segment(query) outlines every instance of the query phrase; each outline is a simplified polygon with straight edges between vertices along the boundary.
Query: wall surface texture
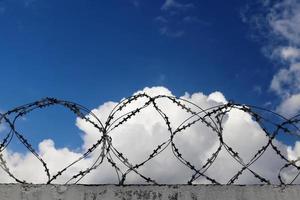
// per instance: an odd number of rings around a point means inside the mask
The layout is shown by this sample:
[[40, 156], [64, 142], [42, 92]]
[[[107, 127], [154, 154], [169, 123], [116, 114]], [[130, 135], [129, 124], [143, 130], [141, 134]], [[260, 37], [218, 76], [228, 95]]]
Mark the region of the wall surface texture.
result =
[[276, 186], [261, 186], [257, 185], [253, 186], [234, 186], [236, 185], [226, 186], [198, 185], [193, 186], [185, 185], [148, 186], [144, 185], [119, 186], [111, 185], [66, 185], [29, 185], [7, 184], [2, 184], [0, 187], [0, 200], [115, 200], [119, 199], [126, 200], [174, 200], [178, 199], [183, 200], [261, 200], [300, 200], [300, 185], [287, 186], [284, 188]]

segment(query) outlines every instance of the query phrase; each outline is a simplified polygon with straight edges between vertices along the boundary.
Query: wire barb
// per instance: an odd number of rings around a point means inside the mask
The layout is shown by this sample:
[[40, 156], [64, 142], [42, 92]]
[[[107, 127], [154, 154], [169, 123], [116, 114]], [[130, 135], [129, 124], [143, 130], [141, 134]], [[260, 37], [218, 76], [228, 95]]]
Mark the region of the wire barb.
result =
[[[221, 184], [215, 177], [211, 177], [207, 172], [217, 159], [221, 150], [225, 150], [241, 167], [229, 180], [226, 184], [235, 184], [242, 174], [246, 172], [251, 173], [261, 184], [273, 184], [272, 181], [255, 171], [251, 166], [269, 149], [273, 150], [276, 154], [284, 163], [277, 176], [280, 185], [286, 185], [293, 184], [300, 174], [299, 158], [295, 160], [291, 160], [287, 158], [274, 141], [279, 134], [286, 134], [299, 136], [300, 113], [289, 120], [278, 114], [263, 108], [231, 102], [204, 109], [198, 105], [185, 99], [164, 95], [150, 96], [144, 93], [141, 93], [124, 99], [118, 104], [114, 108], [109, 115], [106, 122], [102, 123], [92, 111], [81, 105], [76, 103], [49, 97], [21, 106], [12, 109], [4, 113], [0, 113], [0, 125], [6, 123], [9, 130], [0, 142], [0, 167], [15, 181], [19, 183], [26, 183], [26, 180], [19, 179], [9, 168], [5, 159], [5, 154], [4, 150], [8, 147], [14, 136], [39, 160], [43, 167], [47, 177], [47, 184], [51, 184], [77, 163], [93, 155], [97, 155], [97, 158], [91, 166], [74, 174], [66, 183], [77, 183], [88, 174], [102, 165], [106, 160], [116, 172], [119, 185], [124, 185], [129, 174], [133, 173], [142, 178], [145, 182], [150, 184], [159, 185], [154, 179], [141, 173], [141, 168], [164, 151], [170, 146], [175, 157], [193, 173], [187, 184], [194, 184], [201, 179], [213, 184]], [[16, 121], [22, 117], [37, 109], [45, 109], [51, 106], [56, 106], [58, 105], [64, 107], [95, 128], [99, 133], [99, 138], [77, 159], [64, 168], [53, 174], [44, 160], [34, 148], [24, 134], [18, 131], [15, 126]], [[141, 113], [148, 107], [152, 107], [162, 118], [170, 137], [165, 141], [157, 145], [145, 159], [139, 163], [133, 163], [126, 157], [125, 153], [119, 151], [113, 144], [112, 138], [109, 135], [113, 130], [125, 124], [133, 118]], [[223, 135], [224, 126], [224, 122], [229, 112], [234, 109], [246, 113], [258, 124], [269, 141], [255, 153], [248, 162], [245, 162], [238, 151], [225, 142]], [[200, 167], [187, 160], [175, 143], [175, 139], [178, 134], [184, 134], [184, 131], [196, 126], [200, 124], [206, 127], [213, 133], [215, 133], [219, 144], [214, 152], [204, 162]], [[163, 109], [163, 105], [160, 104], [160, 100], [167, 101], [181, 110], [188, 116], [179, 126], [174, 128], [170, 117]], [[291, 181], [287, 182], [282, 174], [288, 167], [297, 172]], [[143, 100], [144, 103], [134, 104], [139, 100]], [[118, 115], [119, 113], [124, 111], [125, 113]], [[128, 107], [129, 112], [125, 112]]]

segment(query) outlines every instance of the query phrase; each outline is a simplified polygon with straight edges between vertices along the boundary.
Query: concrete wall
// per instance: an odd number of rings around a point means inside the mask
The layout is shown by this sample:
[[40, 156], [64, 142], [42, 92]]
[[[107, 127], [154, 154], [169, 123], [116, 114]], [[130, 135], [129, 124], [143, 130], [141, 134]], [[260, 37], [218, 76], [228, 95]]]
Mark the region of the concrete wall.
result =
[[215, 200], [219, 199], [226, 200], [300, 200], [300, 186], [298, 185], [288, 186], [284, 188], [273, 186], [223, 186], [201, 185], [193, 186], [183, 185], [161, 186], [146, 186], [140, 185], [126, 186], [102, 185], [93, 186], [77, 185], [70, 185], [66, 186], [60, 185], [29, 185], [7, 184], [2, 184], [0, 187], [0, 200], [101, 200], [115, 200], [119, 199], [126, 200], [174, 200], [178, 199], [183, 200]]

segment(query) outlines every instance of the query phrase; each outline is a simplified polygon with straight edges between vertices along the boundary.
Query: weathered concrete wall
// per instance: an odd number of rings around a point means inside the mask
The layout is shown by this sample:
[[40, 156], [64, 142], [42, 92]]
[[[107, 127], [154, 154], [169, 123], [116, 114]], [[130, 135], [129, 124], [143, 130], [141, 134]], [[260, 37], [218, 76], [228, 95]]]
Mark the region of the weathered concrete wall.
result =
[[92, 186], [78, 185], [70, 185], [66, 186], [60, 185], [29, 185], [7, 184], [2, 184], [0, 187], [0, 200], [101, 200], [115, 200], [119, 199], [126, 200], [174, 200], [178, 199], [183, 200], [259, 200], [300, 200], [300, 186], [298, 185], [288, 186], [284, 188], [273, 186], [223, 186], [201, 185], [193, 186], [183, 185], [161, 186], [149, 186], [137, 185], [127, 186], [103, 185]]

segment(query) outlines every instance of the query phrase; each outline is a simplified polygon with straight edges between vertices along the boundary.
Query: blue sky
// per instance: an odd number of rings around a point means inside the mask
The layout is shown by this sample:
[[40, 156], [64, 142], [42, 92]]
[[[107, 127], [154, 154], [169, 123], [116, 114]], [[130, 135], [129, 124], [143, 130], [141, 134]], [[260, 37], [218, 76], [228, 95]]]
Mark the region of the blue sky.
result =
[[[48, 96], [74, 101], [82, 104], [90, 108], [94, 108], [109, 100], [118, 101], [123, 97], [129, 96], [134, 92], [145, 87], [158, 86], [164, 86], [168, 88], [177, 96], [187, 93], [201, 92], [208, 94], [215, 91], [221, 91], [227, 99], [242, 103], [246, 103], [276, 109], [283, 97], [270, 89], [270, 84], [274, 76], [279, 69], [278, 64], [262, 52], [268, 41], [253, 24], [252, 16], [263, 10], [262, 1], [245, 0], [215, 1], [183, 0], [150, 1], [142, 0], [108, 0], [104, 1], [88, 0], [0, 0], [0, 52], [1, 90], [0, 106], [1, 110], [7, 110], [13, 107]], [[49, 122], [49, 118], [40, 118], [41, 123], [37, 125], [42, 128]], [[65, 118], [63, 114], [52, 118], [58, 118], [53, 124], [64, 123], [59, 121]], [[64, 125], [63, 131], [71, 129]]]
[[[46, 97], [53, 97], [77, 102], [95, 111], [98, 117], [105, 121], [103, 113], [109, 113], [115, 104], [106, 102], [112, 101], [117, 102], [137, 91], [143, 90], [152, 93], [162, 92], [181, 96], [188, 92], [185, 97], [202, 105], [211, 106], [231, 100], [237, 102], [265, 107], [289, 117], [300, 112], [300, 0], [231, 0], [225, 1], [183, 0], [7, 0], [0, 0], [0, 112], [4, 112], [17, 106]], [[16, 129], [26, 137], [43, 159], [57, 171], [81, 155], [99, 139], [99, 133], [61, 107], [50, 107], [46, 112], [39, 110], [31, 113], [16, 123]], [[138, 160], [146, 158], [142, 154], [157, 145], [156, 141], [164, 139], [166, 131], [164, 121], [155, 113], [149, 111], [143, 112], [129, 123], [121, 125], [123, 129], [116, 129], [111, 135], [114, 147]], [[224, 124], [223, 136], [225, 141], [234, 146], [244, 159], [256, 153], [269, 140], [249, 115], [233, 110]], [[1, 153], [16, 175], [34, 182], [43, 182], [41, 176], [45, 169], [38, 171], [37, 166], [41, 166], [31, 153], [27, 151], [17, 139], [13, 138], [7, 149]], [[208, 159], [202, 155], [210, 154], [218, 142], [208, 130], [201, 128], [188, 130], [192, 137], [183, 137], [178, 141], [191, 159], [200, 158], [200, 163]], [[298, 137], [280, 135], [274, 143], [290, 161], [300, 158], [300, 142]], [[146, 169], [161, 178], [168, 174], [182, 181], [184, 174], [179, 165], [174, 168], [174, 174], [181, 174], [177, 177], [171, 174], [176, 162], [164, 162], [174, 157], [171, 150], [156, 166]], [[273, 175], [272, 180], [277, 180], [283, 162], [272, 149], [257, 166], [260, 172]], [[212, 174], [221, 174], [219, 178], [224, 181], [233, 172], [242, 167], [237, 163], [232, 163], [224, 149], [224, 156], [219, 156], [220, 167]], [[87, 180], [87, 183], [98, 182], [110, 183], [112, 177], [108, 165]], [[175, 116], [172, 122], [181, 121], [184, 115], [176, 114], [172, 105], [165, 105], [168, 113]], [[85, 158], [75, 171], [86, 169], [95, 157], [91, 154], [91, 158]], [[36, 168], [36, 173], [27, 173], [23, 170]], [[0, 141], [5, 136], [0, 123]], [[6, 182], [2, 171], [0, 170], [0, 182]], [[251, 179], [246, 179], [245, 183], [251, 183]], [[164, 171], [154, 172], [165, 167]], [[73, 176], [67, 171], [67, 176]]]
[[[272, 99], [272, 93], [268, 92], [270, 82], [276, 69], [261, 52], [261, 44], [251, 39], [251, 27], [242, 21], [240, 11], [250, 2], [234, 0], [225, 3], [210, 1], [181, 1], [180, 4], [192, 4], [191, 8], [184, 10], [173, 8], [162, 10], [164, 1], [138, 1], [122, 0], [100, 1], [87, 0], [57, 1], [35, 0], [31, 1], [15, 0], [1, 0], [0, 5], [3, 11], [0, 16], [1, 29], [0, 34], [1, 97], [0, 102], [1, 108], [5, 109], [46, 96], [52, 96], [77, 101], [90, 107], [94, 107], [107, 100], [118, 100], [143, 87], [161, 85], [167, 87], [177, 95], [181, 95], [186, 91], [191, 93], [198, 91], [209, 93], [217, 90], [223, 92], [228, 99], [232, 99], [236, 101], [261, 105]], [[262, 89], [261, 93], [257, 90], [258, 86]], [[169, 22], [162, 22], [161, 18], [165, 19]]]

